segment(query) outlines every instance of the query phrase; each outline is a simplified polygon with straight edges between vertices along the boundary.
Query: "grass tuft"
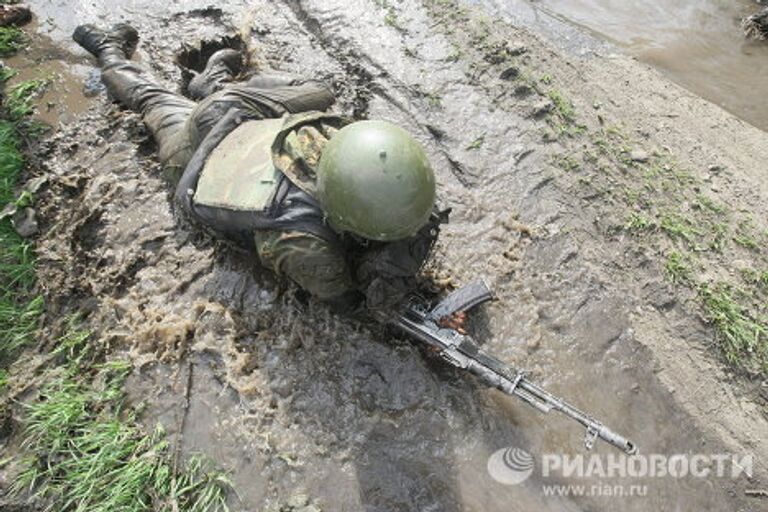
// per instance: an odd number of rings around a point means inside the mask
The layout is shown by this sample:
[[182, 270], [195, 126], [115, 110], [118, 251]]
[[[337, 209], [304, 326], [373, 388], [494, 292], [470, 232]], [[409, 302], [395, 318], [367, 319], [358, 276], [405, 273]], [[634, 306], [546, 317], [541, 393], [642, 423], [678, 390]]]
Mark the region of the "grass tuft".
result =
[[734, 293], [729, 287], [722, 285], [711, 287], [703, 284], [698, 290], [708, 319], [716, 328], [719, 345], [727, 361], [737, 367], [753, 373], [767, 373], [768, 368], [768, 319], [759, 320], [751, 317], [744, 306], [739, 303]]
[[72, 328], [60, 341], [56, 352], [67, 360], [63, 372], [54, 370], [55, 376], [40, 392], [39, 399], [26, 405], [24, 450], [29, 454], [25, 468], [11, 486], [15, 494], [28, 493], [45, 498], [51, 503], [50, 509], [66, 512], [139, 512], [152, 511], [211, 512], [228, 510], [225, 498], [231, 486], [225, 474], [215, 470], [202, 458], [194, 457], [179, 471], [174, 470], [173, 457], [166, 437], [162, 429], [147, 435], [139, 426], [132, 410], [124, 408], [123, 382], [131, 368], [126, 362], [114, 361], [96, 366], [91, 359], [93, 353], [89, 333]]
[[34, 98], [40, 94], [50, 83], [50, 79], [41, 78], [22, 81], [16, 84], [9, 89], [6, 95], [5, 102], [5, 108], [10, 119], [14, 121], [18, 121], [27, 116], [32, 114], [34, 110]]
[[[30, 341], [37, 323], [37, 319], [43, 308], [42, 298], [34, 296], [33, 289], [35, 282], [35, 260], [33, 246], [17, 234], [8, 218], [0, 221], [0, 367], [7, 365], [18, 353], [20, 349]], [[15, 188], [23, 167], [24, 161], [21, 151], [21, 135], [16, 121], [0, 120], [0, 211], [9, 203], [15, 202]]]
[[552, 90], [547, 93], [548, 98], [553, 102], [556, 111], [562, 119], [568, 122], [574, 121], [576, 116], [576, 112], [571, 102], [567, 99], [557, 90]]
[[668, 256], [664, 267], [665, 273], [673, 283], [680, 283], [689, 281], [692, 274], [689, 258], [677, 251], [673, 251]]
[[484, 143], [486, 134], [484, 132], [483, 134], [479, 136], [475, 139], [465, 148], [467, 151], [476, 150], [480, 149]]
[[674, 213], [669, 213], [661, 216], [660, 221], [660, 227], [666, 234], [672, 238], [680, 238], [690, 243], [694, 241], [695, 236], [701, 235], [701, 231], [694, 227], [690, 219]]
[[733, 237], [733, 241], [737, 244], [747, 249], [760, 252], [760, 245], [756, 239], [754, 232], [754, 226], [752, 220], [746, 220], [741, 222], [740, 222]]
[[637, 233], [644, 231], [649, 231], [655, 229], [656, 225], [654, 221], [643, 215], [633, 212], [626, 218], [623, 228], [627, 231]]
[[562, 154], [555, 157], [555, 163], [558, 167], [567, 172], [572, 172], [579, 171], [582, 166], [580, 162], [574, 157], [568, 154]]
[[15, 53], [25, 45], [25, 35], [23, 31], [17, 27], [13, 26], [8, 26], [6, 27], [0, 27], [0, 57], [6, 57]]
[[710, 212], [719, 215], [723, 215], [727, 213], [727, 210], [725, 206], [716, 202], [710, 198], [702, 194], [697, 194], [696, 199], [695, 206], [701, 210]]

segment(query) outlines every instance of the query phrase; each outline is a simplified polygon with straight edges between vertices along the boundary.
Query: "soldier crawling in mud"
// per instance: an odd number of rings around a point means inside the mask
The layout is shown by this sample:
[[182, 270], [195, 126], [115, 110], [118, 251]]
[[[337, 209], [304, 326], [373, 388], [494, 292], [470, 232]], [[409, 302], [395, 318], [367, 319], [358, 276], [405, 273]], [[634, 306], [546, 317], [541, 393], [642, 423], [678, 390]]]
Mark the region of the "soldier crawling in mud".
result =
[[343, 312], [366, 309], [382, 320], [410, 289], [438, 234], [440, 217], [435, 207], [435, 177], [422, 147], [405, 130], [384, 121], [354, 121], [324, 112], [335, 102], [332, 93], [321, 82], [273, 73], [259, 73], [247, 82], [233, 83], [244, 61], [240, 52], [224, 48], [211, 56], [204, 71], [193, 78], [189, 86], [190, 99], [164, 89], [142, 68], [129, 60], [138, 41], [138, 31], [125, 23], [105, 31], [88, 24], [77, 27], [73, 39], [98, 59], [107, 89], [120, 103], [141, 114], [157, 143], [161, 163], [176, 184], [175, 199], [192, 218], [222, 235], [242, 242], [257, 253], [260, 263], [278, 274], [287, 276], [308, 292]]

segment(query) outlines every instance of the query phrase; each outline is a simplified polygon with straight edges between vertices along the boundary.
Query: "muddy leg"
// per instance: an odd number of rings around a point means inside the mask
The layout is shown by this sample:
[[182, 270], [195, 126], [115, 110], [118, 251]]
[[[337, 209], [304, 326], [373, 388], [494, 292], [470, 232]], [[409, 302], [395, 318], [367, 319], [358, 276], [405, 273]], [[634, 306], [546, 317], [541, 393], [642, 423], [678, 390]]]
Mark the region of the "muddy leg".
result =
[[187, 120], [195, 107], [196, 103], [170, 91], [157, 84], [147, 72], [139, 66], [127, 60], [111, 60], [103, 68], [102, 79], [111, 94], [127, 107], [142, 114], [143, 120], [152, 133], [158, 145], [160, 161], [167, 167], [184, 167], [191, 156], [192, 150], [185, 128]]
[[188, 91], [190, 98], [197, 100], [201, 100], [224, 88], [227, 84], [232, 83], [236, 75], [238, 75], [242, 69], [243, 63], [243, 57], [242, 53], [233, 49], [227, 48], [215, 52], [209, 59], [203, 72], [194, 76], [189, 84]]
[[[292, 78], [286, 83], [273, 81], [272, 75], [262, 75], [246, 83], [228, 84], [222, 89], [201, 101], [190, 117], [188, 124], [189, 143], [195, 148], [205, 137], [213, 126], [231, 109], [247, 112], [251, 119], [278, 118], [288, 113], [326, 110], [336, 100], [330, 90], [322, 82]], [[272, 87], [259, 87], [264, 84]]]
[[196, 103], [161, 86], [147, 70], [129, 60], [133, 48], [138, 40], [138, 35], [132, 27], [123, 24], [114, 26], [111, 31], [103, 31], [91, 25], [83, 25], [77, 28], [72, 38], [99, 59], [99, 63], [102, 68], [102, 80], [111, 95], [128, 108], [141, 114], [145, 123], [152, 133], [159, 147], [159, 158], [165, 167], [182, 169], [191, 157], [192, 151], [186, 129], [186, 123], [196, 105]]

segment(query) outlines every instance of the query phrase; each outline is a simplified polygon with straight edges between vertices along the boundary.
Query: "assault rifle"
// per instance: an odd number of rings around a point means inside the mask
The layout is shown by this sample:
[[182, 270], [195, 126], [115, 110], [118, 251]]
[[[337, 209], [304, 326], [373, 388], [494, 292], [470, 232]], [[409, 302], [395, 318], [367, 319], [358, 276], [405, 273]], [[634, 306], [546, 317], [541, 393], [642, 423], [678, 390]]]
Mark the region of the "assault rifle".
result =
[[599, 438], [630, 455], [636, 452], [635, 445], [595, 419], [528, 380], [524, 372], [505, 365], [497, 359], [484, 353], [470, 337], [452, 328], [442, 326], [441, 320], [459, 312], [465, 312], [493, 298], [492, 293], [483, 280], [477, 280], [453, 292], [435, 306], [421, 296], [413, 295], [405, 302], [400, 316], [393, 324], [412, 337], [426, 344], [438, 353], [441, 358], [456, 367], [469, 371], [486, 384], [518, 398], [542, 412], [557, 411], [586, 427], [585, 447], [589, 450], [594, 446], [595, 440]]

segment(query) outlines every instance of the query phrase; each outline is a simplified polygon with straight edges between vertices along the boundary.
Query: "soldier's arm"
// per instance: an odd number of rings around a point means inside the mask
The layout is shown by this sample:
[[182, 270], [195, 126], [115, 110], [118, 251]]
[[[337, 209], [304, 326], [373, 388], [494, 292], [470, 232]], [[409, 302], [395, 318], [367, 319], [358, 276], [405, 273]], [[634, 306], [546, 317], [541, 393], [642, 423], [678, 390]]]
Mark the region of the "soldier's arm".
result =
[[356, 282], [365, 295], [367, 309], [375, 318], [382, 319], [390, 318], [407, 294], [413, 291], [416, 286], [416, 276], [426, 261], [438, 236], [440, 223], [447, 221], [448, 210], [441, 212], [436, 209], [429, 222], [415, 235], [409, 238], [385, 244], [362, 255], [356, 263], [355, 276]]
[[360, 303], [361, 297], [356, 290], [343, 253], [320, 238], [309, 233], [298, 231], [259, 230], [254, 235], [257, 251], [262, 264], [280, 275], [284, 275], [296, 282], [299, 286], [318, 298], [333, 305], [337, 310], [350, 311]]

